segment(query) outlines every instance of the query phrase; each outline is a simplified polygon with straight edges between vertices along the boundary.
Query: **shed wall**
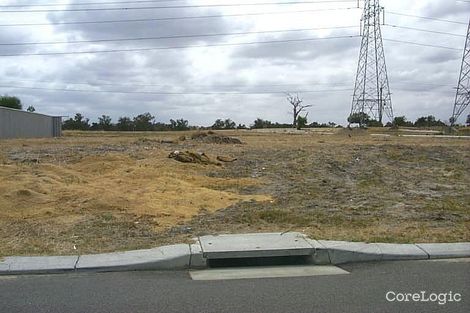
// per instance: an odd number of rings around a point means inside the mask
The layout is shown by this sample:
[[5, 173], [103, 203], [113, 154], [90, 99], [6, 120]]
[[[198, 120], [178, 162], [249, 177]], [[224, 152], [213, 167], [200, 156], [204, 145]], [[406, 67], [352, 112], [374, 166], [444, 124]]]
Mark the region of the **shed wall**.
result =
[[0, 107], [0, 139], [17, 138], [30, 138], [53, 137], [57, 137], [61, 136], [61, 117], [56, 117], [39, 114], [17, 110]]

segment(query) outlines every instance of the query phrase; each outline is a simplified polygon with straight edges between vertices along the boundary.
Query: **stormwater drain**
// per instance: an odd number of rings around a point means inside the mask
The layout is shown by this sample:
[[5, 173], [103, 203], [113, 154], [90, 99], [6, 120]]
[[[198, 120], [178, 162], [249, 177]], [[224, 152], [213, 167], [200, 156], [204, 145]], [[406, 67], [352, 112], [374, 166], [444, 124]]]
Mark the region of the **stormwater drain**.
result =
[[219, 280], [238, 279], [259, 278], [290, 277], [345, 274], [349, 273], [335, 266], [325, 266], [313, 265], [313, 255], [315, 250], [312, 244], [300, 233], [291, 232], [287, 233], [242, 234], [238, 235], [211, 235], [199, 237], [203, 256], [207, 262], [209, 269], [189, 271], [193, 280]]
[[276, 257], [261, 257], [239, 258], [230, 258], [212, 259], [208, 259], [208, 267], [213, 268], [241, 267], [266, 266], [296, 265], [306, 265], [311, 264], [311, 256], [280, 256]]
[[241, 267], [219, 268], [213, 268], [205, 270], [190, 271], [190, 275], [193, 280], [225, 280], [248, 279], [271, 278], [301, 277], [330, 275], [340, 275], [349, 274], [348, 272], [336, 266], [300, 265], [291, 266], [287, 265], [288, 266], [267, 266]]

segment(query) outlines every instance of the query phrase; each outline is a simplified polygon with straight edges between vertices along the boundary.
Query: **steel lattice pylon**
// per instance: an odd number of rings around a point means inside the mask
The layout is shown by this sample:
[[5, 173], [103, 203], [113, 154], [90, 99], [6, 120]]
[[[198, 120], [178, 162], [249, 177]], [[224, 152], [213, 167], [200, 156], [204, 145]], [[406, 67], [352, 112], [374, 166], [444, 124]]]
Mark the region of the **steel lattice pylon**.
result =
[[365, 124], [364, 118], [366, 113], [369, 117], [382, 122], [384, 115], [393, 121], [393, 112], [388, 78], [380, 24], [380, 14], [382, 10], [378, 0], [365, 0], [364, 10], [361, 22], [362, 30], [362, 39], [356, 79], [352, 104], [351, 114], [360, 114], [360, 125]]
[[453, 112], [453, 114], [450, 120], [452, 125], [456, 123], [461, 114], [463, 113], [470, 103], [470, 20], [469, 23], [464, 51], [459, 79]]

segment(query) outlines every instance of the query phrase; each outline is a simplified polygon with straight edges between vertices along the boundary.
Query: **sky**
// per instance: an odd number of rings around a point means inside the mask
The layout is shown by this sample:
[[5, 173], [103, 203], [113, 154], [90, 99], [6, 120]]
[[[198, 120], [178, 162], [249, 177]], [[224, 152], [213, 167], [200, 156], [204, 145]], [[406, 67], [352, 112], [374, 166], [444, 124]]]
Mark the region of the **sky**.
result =
[[[288, 124], [292, 119], [285, 93], [298, 94], [309, 107], [309, 122], [333, 122], [344, 125], [350, 112], [360, 45], [360, 22], [362, 11], [357, 1], [311, 0], [166, 0], [5, 0], [0, 2], [0, 93], [19, 97], [25, 107], [33, 105], [39, 113], [72, 117], [76, 113], [81, 113], [93, 121], [103, 114], [111, 116], [115, 122], [120, 117], [149, 112], [160, 122], [183, 118], [193, 125], [210, 126], [218, 118], [227, 118], [249, 126], [257, 117]], [[447, 0], [383, 0], [385, 24], [381, 28], [395, 116], [405, 115], [410, 121], [430, 114], [447, 122], [452, 113], [470, 12], [470, 2]], [[430, 17], [448, 21], [419, 18], [413, 16]], [[358, 1], [362, 8], [365, 1]], [[123, 10], [117, 8], [141, 8]]]

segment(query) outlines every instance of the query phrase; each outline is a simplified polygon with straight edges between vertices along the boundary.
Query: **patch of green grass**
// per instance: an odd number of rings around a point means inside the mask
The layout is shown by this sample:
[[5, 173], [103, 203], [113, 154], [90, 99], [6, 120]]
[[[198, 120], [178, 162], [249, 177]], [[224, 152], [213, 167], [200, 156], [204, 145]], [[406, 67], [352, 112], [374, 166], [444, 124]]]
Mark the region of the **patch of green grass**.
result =
[[274, 209], [276, 210], [262, 211], [258, 213], [258, 218], [263, 221], [268, 223], [277, 224], [290, 224], [300, 226], [306, 226], [310, 224], [311, 220], [308, 215], [296, 214], [292, 212], [279, 209]]
[[270, 224], [282, 225], [286, 225], [307, 226], [312, 222], [312, 218], [308, 215], [304, 214], [296, 213], [290, 211], [279, 209], [266, 209], [268, 210], [252, 211], [246, 211], [237, 218], [237, 222], [249, 224], [254, 224], [262, 222]]
[[103, 213], [101, 216], [101, 217], [103, 220], [104, 221], [109, 221], [113, 220], [114, 217], [112, 213], [106, 212], [108, 213]]
[[379, 168], [374, 168], [370, 171], [361, 173], [358, 178], [357, 181], [357, 185], [359, 188], [366, 189], [373, 187], [379, 187], [383, 185], [384, 184], [383, 175]]

